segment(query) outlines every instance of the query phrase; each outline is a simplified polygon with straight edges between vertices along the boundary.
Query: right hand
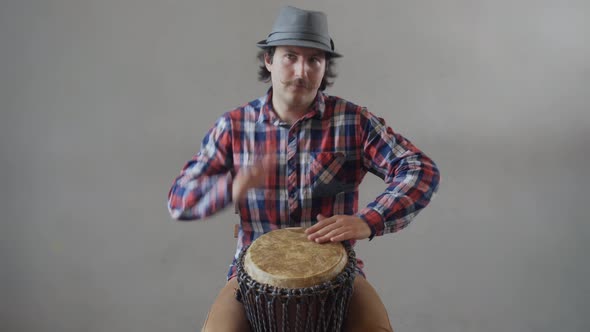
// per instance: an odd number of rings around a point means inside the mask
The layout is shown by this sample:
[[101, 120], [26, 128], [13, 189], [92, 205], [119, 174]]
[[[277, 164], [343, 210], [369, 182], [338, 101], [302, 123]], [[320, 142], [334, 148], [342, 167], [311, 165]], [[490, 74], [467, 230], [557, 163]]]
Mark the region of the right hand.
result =
[[262, 161], [248, 167], [240, 169], [233, 181], [232, 188], [232, 200], [236, 202], [244, 198], [248, 190], [252, 188], [263, 187], [271, 171], [274, 171], [274, 164], [267, 155], [265, 156]]

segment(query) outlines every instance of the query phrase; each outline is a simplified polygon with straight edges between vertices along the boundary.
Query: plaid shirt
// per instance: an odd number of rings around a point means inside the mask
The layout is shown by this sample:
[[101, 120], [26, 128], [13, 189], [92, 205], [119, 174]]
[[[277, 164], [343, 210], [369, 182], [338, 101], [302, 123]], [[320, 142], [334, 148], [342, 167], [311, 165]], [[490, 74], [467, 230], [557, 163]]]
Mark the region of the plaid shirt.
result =
[[[241, 220], [236, 253], [228, 274], [228, 279], [236, 275], [235, 264], [240, 251], [261, 235], [275, 229], [297, 226], [308, 227], [317, 222], [316, 215], [357, 215], [371, 227], [371, 238], [403, 229], [431, 199], [438, 187], [439, 173], [436, 165], [407, 139], [393, 131], [385, 122], [365, 109], [340, 98], [319, 92], [308, 113], [291, 126], [281, 121], [272, 108], [272, 87], [266, 95], [221, 116], [203, 139], [201, 149], [184, 167], [168, 194], [168, 207], [172, 217], [179, 220], [202, 219], [230, 205], [232, 197], [232, 180], [240, 168], [254, 165], [266, 155], [276, 156], [276, 170], [268, 175], [265, 187], [249, 190], [244, 201], [236, 205]], [[367, 206], [358, 211], [359, 185], [368, 171], [385, 180], [386, 190]], [[362, 274], [363, 262], [359, 259], [359, 269]]]

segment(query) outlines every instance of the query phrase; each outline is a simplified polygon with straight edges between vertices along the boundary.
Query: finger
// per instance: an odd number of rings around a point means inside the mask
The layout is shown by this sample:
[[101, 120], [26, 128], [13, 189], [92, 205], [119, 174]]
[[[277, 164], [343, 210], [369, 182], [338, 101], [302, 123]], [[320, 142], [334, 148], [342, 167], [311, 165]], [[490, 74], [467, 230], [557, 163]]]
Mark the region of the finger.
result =
[[318, 223], [317, 223], [310, 227], [305, 230], [305, 233], [309, 235], [310, 234], [314, 233], [318, 230], [322, 228], [331, 221], [326, 217], [320, 214], [318, 214], [317, 217]]
[[308, 235], [313, 236], [309, 239], [313, 239], [319, 236], [325, 235], [328, 232], [334, 229], [336, 221], [337, 223], [338, 218], [335, 216], [327, 218], [320, 215], [321, 217], [322, 218], [318, 218], [319, 222], [312, 226], [307, 233]]
[[320, 237], [316, 238], [315, 242], [319, 243], [332, 242], [336, 242], [336, 241], [332, 239], [335, 239], [339, 237], [343, 234], [350, 233], [350, 230], [346, 227], [339, 227], [334, 229], [326, 234]]
[[353, 231], [346, 231], [342, 233], [329, 238], [331, 242], [339, 242], [347, 240], [355, 239], [356, 237]]
[[340, 227], [342, 226], [336, 222], [331, 222], [333, 223], [328, 224], [314, 232], [308, 235], [308, 239], [313, 240], [320, 237], [324, 237]]

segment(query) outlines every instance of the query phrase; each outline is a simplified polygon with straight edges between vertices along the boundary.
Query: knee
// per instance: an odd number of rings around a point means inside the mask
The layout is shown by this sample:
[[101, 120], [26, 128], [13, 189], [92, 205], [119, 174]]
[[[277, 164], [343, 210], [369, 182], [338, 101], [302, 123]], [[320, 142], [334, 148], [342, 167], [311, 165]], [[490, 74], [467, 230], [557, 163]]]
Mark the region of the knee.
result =
[[235, 299], [235, 289], [237, 286], [237, 282], [232, 279], [223, 287], [213, 304], [208, 314], [201, 332], [207, 332], [211, 331], [214, 332], [222, 331], [233, 332], [233, 331], [240, 332], [249, 331], [249, 324], [242, 304]]
[[380, 297], [374, 288], [362, 277], [357, 277], [355, 281], [353, 294], [349, 305], [348, 316], [346, 320], [346, 331], [376, 331], [393, 332], [387, 311]]

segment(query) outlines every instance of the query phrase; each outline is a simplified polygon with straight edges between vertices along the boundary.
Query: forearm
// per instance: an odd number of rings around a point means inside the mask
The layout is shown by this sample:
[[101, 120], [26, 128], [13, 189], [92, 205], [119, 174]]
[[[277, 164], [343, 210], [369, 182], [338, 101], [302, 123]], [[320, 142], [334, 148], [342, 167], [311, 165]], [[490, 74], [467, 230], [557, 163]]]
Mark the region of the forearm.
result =
[[217, 121], [215, 126], [207, 133], [203, 140], [200, 152], [195, 155], [183, 168], [180, 174], [175, 180], [168, 194], [168, 209], [172, 218], [179, 220], [189, 220], [200, 219], [211, 215], [227, 206], [231, 202], [233, 174], [233, 162], [231, 150], [231, 136], [228, 129], [230, 121], [223, 116]]
[[381, 235], [398, 231], [406, 227], [421, 210], [428, 205], [438, 188], [440, 175], [437, 165], [419, 149], [403, 136], [394, 132], [390, 127], [386, 126], [384, 121], [373, 116], [366, 112], [368, 121], [365, 125], [364, 145], [365, 164], [368, 170], [383, 179], [387, 186], [386, 190], [357, 214], [361, 218], [372, 228], [371, 238], [376, 235]]
[[438, 188], [440, 177], [439, 171], [435, 163], [429, 158], [421, 154], [415, 154], [410, 157], [405, 158], [400, 164], [391, 180], [387, 181], [388, 185], [387, 189], [365, 208], [358, 213], [359, 217], [366, 221], [372, 229], [372, 236], [396, 232], [406, 227], [419, 212], [429, 204]]
[[226, 207], [231, 201], [231, 197], [232, 177], [230, 173], [210, 176], [202, 176], [195, 178], [191, 177], [189, 173], [183, 172], [175, 181], [168, 195], [168, 209], [172, 218], [179, 220], [190, 220], [201, 219], [211, 215]]

